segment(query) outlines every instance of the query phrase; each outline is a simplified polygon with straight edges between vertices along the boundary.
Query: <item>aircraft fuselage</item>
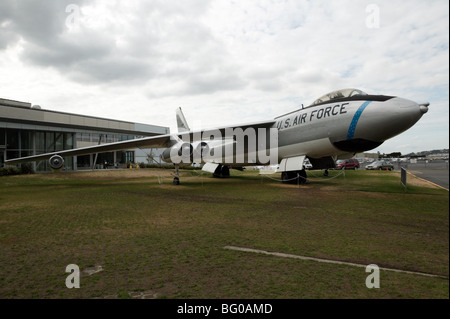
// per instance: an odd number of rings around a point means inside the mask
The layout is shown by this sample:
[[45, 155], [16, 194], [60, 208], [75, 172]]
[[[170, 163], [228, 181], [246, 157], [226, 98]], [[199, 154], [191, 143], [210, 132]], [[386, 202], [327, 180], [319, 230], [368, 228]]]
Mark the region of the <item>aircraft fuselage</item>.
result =
[[328, 156], [338, 156], [347, 153], [363, 152], [378, 147], [386, 140], [403, 132], [415, 124], [422, 116], [426, 112], [427, 108], [408, 100], [396, 97], [376, 96], [367, 96], [356, 100], [351, 98], [307, 107], [291, 113], [276, 118], [276, 126], [278, 130], [278, 147], [279, 157], [282, 158], [299, 155], [306, 155], [313, 158], [318, 158]]
[[[197, 148], [194, 141], [193, 146], [183, 154], [179, 152], [179, 159], [169, 148], [162, 159], [168, 162], [175, 162], [174, 158], [187, 163], [192, 162], [203, 163], [210, 162], [233, 166], [239, 166], [252, 164], [267, 165], [267, 156], [263, 162], [258, 152], [271, 149], [277, 151], [276, 163], [280, 163], [282, 159], [304, 155], [312, 159], [318, 159], [328, 157], [351, 156], [356, 153], [374, 149], [380, 145], [386, 140], [403, 132], [415, 124], [428, 109], [426, 105], [420, 105], [412, 101], [396, 97], [380, 95], [358, 95], [317, 103], [275, 118], [272, 125], [262, 130], [249, 127], [237, 134], [233, 131], [222, 131], [225, 135], [211, 137], [210, 130], [204, 132], [200, 140], [208, 145], [206, 153], [196, 152]], [[277, 145], [274, 147], [270, 140], [275, 130]], [[256, 144], [252, 149], [252, 143]]]
[[5, 164], [11, 165], [49, 159], [50, 166], [55, 169], [63, 167], [64, 157], [76, 156], [134, 148], [165, 148], [160, 159], [166, 162], [176, 164], [205, 163], [212, 167], [224, 166], [269, 165], [283, 164], [286, 172], [289, 165], [291, 171], [302, 170], [303, 161], [308, 157], [315, 168], [325, 168], [334, 167], [334, 159], [373, 149], [381, 145], [384, 141], [401, 133], [413, 126], [428, 110], [429, 103], [420, 104], [403, 98], [381, 95], [369, 95], [357, 89], [349, 88], [328, 93], [315, 101], [309, 106], [280, 116], [268, 121], [197, 131], [190, 131], [181, 109], [177, 113], [177, 121], [180, 133], [162, 135], [79, 148], [6, 160]]

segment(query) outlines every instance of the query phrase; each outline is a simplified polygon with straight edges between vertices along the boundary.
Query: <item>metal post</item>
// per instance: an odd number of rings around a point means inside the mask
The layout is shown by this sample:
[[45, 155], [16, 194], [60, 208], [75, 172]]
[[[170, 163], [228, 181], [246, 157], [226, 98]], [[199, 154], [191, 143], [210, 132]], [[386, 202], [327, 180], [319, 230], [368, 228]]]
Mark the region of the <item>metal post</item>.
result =
[[[93, 169], [94, 171], [95, 167], [97, 161], [98, 153], [96, 153], [95, 156], [93, 163], [92, 169]], [[100, 134], [99, 139], [98, 145], [102, 144], [101, 143], [101, 139], [102, 141], [103, 134]]]
[[405, 193], [407, 190], [407, 173], [406, 169], [402, 167], [401, 170], [401, 182], [405, 189]]

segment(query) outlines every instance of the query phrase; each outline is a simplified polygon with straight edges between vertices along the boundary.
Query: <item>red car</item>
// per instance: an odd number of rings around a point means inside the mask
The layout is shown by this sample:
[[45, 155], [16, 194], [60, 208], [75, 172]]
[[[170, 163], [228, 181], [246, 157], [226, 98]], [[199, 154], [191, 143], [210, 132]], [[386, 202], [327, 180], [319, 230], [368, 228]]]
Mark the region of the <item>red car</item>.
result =
[[340, 160], [336, 161], [336, 169], [359, 169], [360, 167], [360, 163], [355, 159], [348, 159], [344, 160]]

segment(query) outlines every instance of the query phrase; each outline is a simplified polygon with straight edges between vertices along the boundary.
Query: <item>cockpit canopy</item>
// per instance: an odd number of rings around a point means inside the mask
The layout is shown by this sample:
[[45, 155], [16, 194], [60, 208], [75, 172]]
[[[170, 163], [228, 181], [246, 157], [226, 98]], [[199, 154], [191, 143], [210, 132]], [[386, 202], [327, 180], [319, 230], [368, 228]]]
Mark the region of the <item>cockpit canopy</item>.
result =
[[346, 88], [348, 89], [343, 89], [331, 92], [331, 93], [326, 94], [313, 102], [313, 105], [319, 104], [325, 102], [336, 99], [351, 97], [359, 95], [368, 95], [368, 94], [360, 90], [352, 88]]

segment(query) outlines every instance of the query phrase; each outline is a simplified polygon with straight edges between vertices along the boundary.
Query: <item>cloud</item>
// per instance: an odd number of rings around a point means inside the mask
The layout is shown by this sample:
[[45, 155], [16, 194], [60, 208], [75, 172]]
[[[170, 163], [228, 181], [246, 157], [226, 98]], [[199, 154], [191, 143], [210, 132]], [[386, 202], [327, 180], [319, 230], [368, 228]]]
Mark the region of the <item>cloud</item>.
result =
[[[179, 64], [209, 60], [213, 63], [219, 60], [210, 58], [217, 52], [214, 41], [208, 33], [208, 29], [195, 21], [195, 16], [207, 6], [199, 1], [192, 1], [189, 6], [179, 5], [172, 3], [163, 6], [161, 2], [117, 1], [113, 4], [102, 2], [91, 2], [72, 4], [68, 1], [47, 1], [43, 2], [33, 1], [2, 1], [2, 32], [5, 36], [1, 44], [3, 48], [20, 37], [23, 41], [22, 59], [27, 63], [56, 69], [70, 79], [76, 81], [130, 83], [130, 80], [141, 82], [156, 76], [166, 76]], [[75, 8], [77, 15], [67, 9], [69, 4]], [[199, 67], [194, 67], [193, 72], [199, 73]]]
[[[20, 92], [16, 99], [25, 98], [44, 105], [51, 103], [83, 113], [84, 104], [91, 103], [96, 106], [85, 110], [105, 116], [105, 109], [122, 110], [125, 101], [133, 101], [133, 108], [121, 117], [152, 123], [157, 113], [164, 114], [178, 106], [185, 106], [185, 113], [206, 122], [213, 120], [215, 125], [239, 122], [240, 118], [247, 122], [270, 118], [297, 108], [302, 103], [306, 105], [327, 92], [346, 87], [356, 87], [375, 94], [396, 95], [420, 101], [430, 100], [432, 110], [434, 101], [448, 101], [448, 26], [448, 3], [444, 1], [355, 1], [351, 0], [331, 1], [281, 0], [251, 1], [142, 1], [2, 0], [0, 4], [0, 64], [2, 72], [10, 72], [8, 79], [0, 79], [0, 87], [3, 92]], [[175, 117], [171, 114], [158, 116], [167, 120], [161, 125], [169, 125]], [[367, 23], [377, 12], [379, 25]], [[81, 103], [82, 92], [87, 92], [88, 100]], [[436, 109], [449, 108], [445, 103], [438, 103]], [[143, 116], [139, 109], [145, 109], [149, 115]], [[439, 116], [430, 111], [425, 117]], [[368, 12], [369, 5], [378, 10]]]

